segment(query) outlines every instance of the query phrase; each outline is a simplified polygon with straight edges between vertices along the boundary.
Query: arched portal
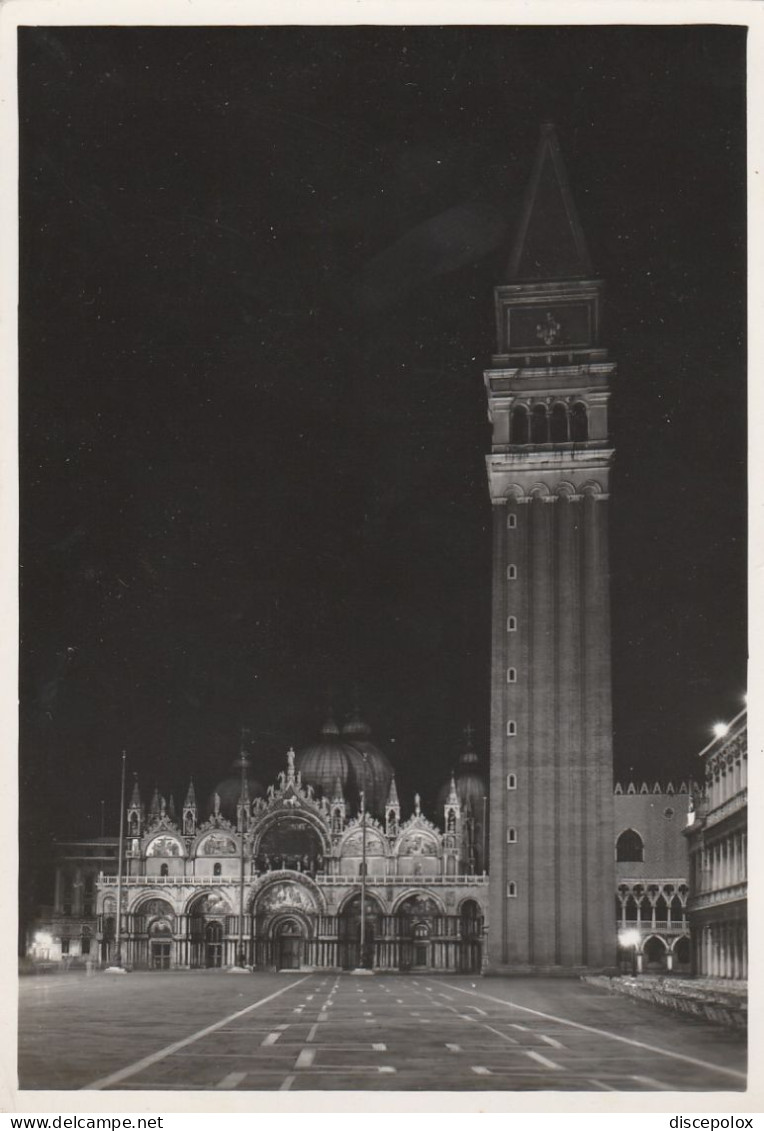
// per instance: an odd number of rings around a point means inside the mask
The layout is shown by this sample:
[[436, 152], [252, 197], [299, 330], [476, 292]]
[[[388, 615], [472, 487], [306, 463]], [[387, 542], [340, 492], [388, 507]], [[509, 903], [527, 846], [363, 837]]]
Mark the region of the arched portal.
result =
[[150, 968], [156, 970], [165, 970], [171, 968], [172, 960], [173, 930], [171, 923], [164, 919], [159, 919], [150, 924], [148, 933], [149, 941]]
[[460, 933], [459, 968], [462, 973], [479, 973], [482, 965], [482, 947], [483, 919], [481, 909], [478, 903], [472, 898], [464, 901], [460, 909]]
[[413, 894], [405, 899], [398, 907], [396, 915], [400, 940], [400, 968], [424, 970], [435, 965], [432, 939], [438, 932], [439, 919], [442, 918], [442, 912], [438, 905], [431, 897], [424, 894]]
[[373, 968], [375, 964], [376, 941], [381, 936], [382, 910], [376, 898], [367, 893], [364, 908], [364, 933], [363, 946], [361, 940], [361, 896], [360, 892], [349, 899], [340, 912], [338, 927], [339, 949], [339, 958], [342, 969]]
[[274, 959], [277, 970], [291, 970], [300, 969], [303, 961], [305, 938], [304, 926], [298, 916], [281, 918], [274, 926]]
[[207, 968], [220, 968], [222, 965], [223, 939], [223, 929], [222, 924], [218, 921], [210, 921], [205, 928], [205, 964]]
[[227, 944], [229, 950], [228, 961], [232, 958], [232, 940], [225, 942], [227, 920], [231, 914], [231, 907], [223, 895], [217, 891], [203, 893], [192, 902], [188, 909], [188, 925], [190, 944], [189, 963], [194, 968], [217, 968], [225, 964], [226, 958], [225, 952]]
[[665, 970], [667, 949], [665, 944], [662, 939], [656, 936], [650, 936], [645, 942], [643, 946], [644, 964], [646, 972], [656, 972]]

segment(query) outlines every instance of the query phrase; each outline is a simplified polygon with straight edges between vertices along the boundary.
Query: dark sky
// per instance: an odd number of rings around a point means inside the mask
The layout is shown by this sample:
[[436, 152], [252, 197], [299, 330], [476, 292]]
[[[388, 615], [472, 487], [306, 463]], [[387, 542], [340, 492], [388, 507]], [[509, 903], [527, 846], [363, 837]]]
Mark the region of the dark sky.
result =
[[713, 721], [737, 713], [745, 679], [745, 29], [701, 26], [563, 28], [30, 28], [20, 31], [21, 241], [22, 852], [31, 860], [48, 833], [98, 832], [99, 801], [106, 798], [107, 832], [116, 829], [120, 752], [124, 747], [144, 789], [180, 793], [192, 772], [203, 795], [226, 773], [248, 725], [258, 778], [270, 782], [287, 746], [312, 739], [331, 697], [339, 716], [357, 700], [398, 769], [404, 810], [417, 787], [427, 808], [458, 755], [463, 725], [472, 719], [486, 765], [489, 655], [490, 512], [483, 460], [489, 441], [482, 377], [494, 340], [492, 287], [502, 282], [541, 121], [554, 119], [596, 271], [608, 281], [605, 340], [620, 365], [612, 414], [617, 457], [611, 506], [616, 774], [686, 774]]

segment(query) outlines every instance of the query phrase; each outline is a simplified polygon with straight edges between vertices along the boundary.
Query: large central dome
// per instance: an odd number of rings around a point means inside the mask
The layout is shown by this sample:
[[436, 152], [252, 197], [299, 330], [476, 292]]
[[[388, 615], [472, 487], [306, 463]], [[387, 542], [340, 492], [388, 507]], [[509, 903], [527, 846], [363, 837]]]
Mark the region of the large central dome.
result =
[[322, 728], [319, 741], [303, 749], [297, 756], [296, 764], [304, 783], [312, 786], [317, 793], [331, 800], [336, 793], [338, 784], [353, 813], [359, 810], [361, 790], [366, 790], [366, 809], [377, 817], [382, 817], [393, 772], [392, 766], [386, 756], [370, 741], [370, 729], [355, 711], [341, 731], [330, 714]]

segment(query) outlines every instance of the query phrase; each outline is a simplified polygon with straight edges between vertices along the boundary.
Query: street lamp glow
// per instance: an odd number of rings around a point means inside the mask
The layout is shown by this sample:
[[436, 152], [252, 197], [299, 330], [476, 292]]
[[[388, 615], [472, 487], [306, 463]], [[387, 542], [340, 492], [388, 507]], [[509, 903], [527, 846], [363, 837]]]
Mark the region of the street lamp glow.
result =
[[625, 948], [638, 946], [640, 939], [640, 932], [635, 929], [625, 929], [619, 933], [618, 940], [621, 946]]
[[713, 731], [716, 738], [720, 738], [724, 737], [727, 733], [729, 729], [728, 724], [720, 722], [716, 722], [713, 727]]

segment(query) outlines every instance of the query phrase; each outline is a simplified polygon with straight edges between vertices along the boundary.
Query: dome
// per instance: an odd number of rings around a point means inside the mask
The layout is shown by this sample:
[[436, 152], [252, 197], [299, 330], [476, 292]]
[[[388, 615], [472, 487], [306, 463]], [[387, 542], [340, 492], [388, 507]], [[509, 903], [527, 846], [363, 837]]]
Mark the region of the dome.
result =
[[[472, 732], [469, 726], [465, 732], [465, 748], [460, 757], [457, 770], [454, 775], [456, 791], [463, 811], [469, 801], [473, 816], [477, 824], [482, 825], [484, 802], [488, 792], [486, 782], [479, 769], [478, 758], [472, 743]], [[441, 816], [450, 791], [450, 777], [441, 787], [437, 796], [437, 813]]]
[[[238, 761], [232, 764], [230, 774], [217, 783], [207, 799], [206, 812], [209, 817], [214, 811], [214, 799], [216, 793], [220, 798], [220, 814], [230, 821], [235, 823], [237, 816], [237, 806], [241, 793], [241, 770]], [[264, 790], [261, 784], [251, 776], [249, 769], [246, 774], [250, 801], [264, 796]]]
[[297, 754], [296, 767], [304, 784], [312, 786], [315, 791], [330, 799], [334, 796], [338, 780], [345, 799], [353, 801], [357, 799], [357, 792], [355, 787], [357, 752], [341, 741], [339, 728], [330, 714], [322, 728], [319, 741], [303, 749]]
[[393, 774], [393, 768], [388, 758], [370, 739], [371, 732], [369, 727], [355, 711], [342, 729], [342, 737], [357, 755], [354, 764], [357, 789], [365, 788], [367, 810], [377, 816], [382, 818]]

